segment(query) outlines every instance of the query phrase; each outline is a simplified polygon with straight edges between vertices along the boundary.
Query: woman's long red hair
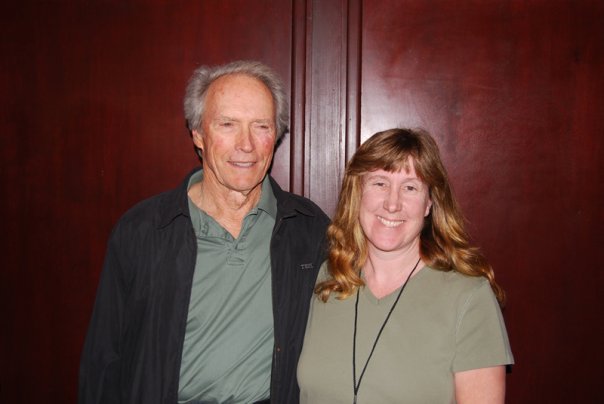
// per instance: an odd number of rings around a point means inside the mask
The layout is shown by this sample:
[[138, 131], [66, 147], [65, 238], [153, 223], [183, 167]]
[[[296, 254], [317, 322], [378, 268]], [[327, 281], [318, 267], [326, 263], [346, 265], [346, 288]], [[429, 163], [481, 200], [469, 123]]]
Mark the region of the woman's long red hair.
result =
[[358, 220], [362, 190], [362, 177], [365, 173], [380, 169], [393, 172], [408, 168], [409, 156], [413, 159], [414, 168], [419, 178], [428, 186], [432, 203], [431, 212], [426, 218], [420, 237], [420, 256], [425, 263], [435, 269], [445, 271], [453, 270], [469, 276], [483, 276], [488, 280], [499, 303], [503, 306], [505, 299], [504, 290], [496, 283], [493, 270], [479, 250], [471, 245], [469, 236], [465, 230], [463, 217], [451, 189], [446, 170], [441, 160], [437, 144], [427, 132], [419, 130], [403, 129], [392, 129], [375, 134], [360, 147], [347, 165], [334, 219], [327, 232], [329, 247], [328, 261], [330, 277], [316, 286], [315, 291], [323, 301], [327, 301], [333, 291], [340, 300], [348, 297], [364, 284], [359, 273], [367, 258], [368, 251], [366, 238]]

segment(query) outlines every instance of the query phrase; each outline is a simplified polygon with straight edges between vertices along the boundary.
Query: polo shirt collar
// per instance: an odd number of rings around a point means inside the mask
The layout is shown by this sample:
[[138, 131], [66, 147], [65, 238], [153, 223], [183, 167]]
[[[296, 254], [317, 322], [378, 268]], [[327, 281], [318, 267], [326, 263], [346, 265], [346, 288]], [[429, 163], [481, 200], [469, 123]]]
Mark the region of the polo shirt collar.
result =
[[[275, 196], [270, 182], [269, 175], [266, 175], [261, 184], [261, 194], [260, 199], [255, 207], [252, 208], [251, 213], [257, 210], [261, 210], [265, 212], [275, 219], [277, 215], [277, 200]], [[194, 184], [203, 180], [203, 169], [201, 169], [193, 173], [189, 177], [187, 181], [187, 190]]]
[[270, 183], [269, 175], [267, 174], [264, 179], [262, 183], [261, 196], [257, 206], [258, 209], [262, 210], [268, 214], [274, 219], [277, 217], [277, 201]]

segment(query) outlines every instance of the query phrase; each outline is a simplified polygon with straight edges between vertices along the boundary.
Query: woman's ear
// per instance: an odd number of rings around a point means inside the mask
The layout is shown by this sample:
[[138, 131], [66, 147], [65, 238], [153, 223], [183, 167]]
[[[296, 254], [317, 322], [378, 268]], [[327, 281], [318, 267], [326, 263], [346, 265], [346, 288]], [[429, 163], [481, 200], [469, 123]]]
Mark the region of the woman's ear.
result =
[[433, 204], [430, 198], [426, 207], [426, 208], [425, 212], [424, 217], [427, 217], [430, 213], [431, 207], [432, 209]]

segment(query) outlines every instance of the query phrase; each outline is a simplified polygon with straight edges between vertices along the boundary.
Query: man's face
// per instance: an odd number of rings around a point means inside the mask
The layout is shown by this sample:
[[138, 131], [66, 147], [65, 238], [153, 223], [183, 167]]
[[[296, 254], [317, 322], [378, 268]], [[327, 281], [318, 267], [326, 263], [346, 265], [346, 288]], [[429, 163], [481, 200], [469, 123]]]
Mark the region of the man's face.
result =
[[201, 131], [193, 131], [193, 138], [196, 146], [202, 150], [204, 181], [211, 181], [213, 186], [222, 187], [226, 190], [247, 194], [261, 184], [271, 163], [276, 140], [275, 109], [271, 93], [261, 81], [245, 75], [226, 75], [213, 82], [208, 90], [205, 103], [206, 107], [202, 118]]

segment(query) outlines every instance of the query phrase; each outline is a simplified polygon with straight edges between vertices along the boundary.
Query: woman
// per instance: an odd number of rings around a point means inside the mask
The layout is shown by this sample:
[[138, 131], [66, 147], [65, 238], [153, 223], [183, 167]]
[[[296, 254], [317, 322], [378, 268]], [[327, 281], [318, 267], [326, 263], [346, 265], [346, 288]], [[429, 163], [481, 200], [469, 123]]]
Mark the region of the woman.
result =
[[503, 403], [505, 394], [505, 365], [514, 363], [499, 305], [504, 302], [504, 291], [496, 284], [492, 269], [475, 247], [471, 247], [436, 144], [428, 133], [403, 129], [393, 129], [375, 134], [359, 148], [347, 166], [335, 217], [327, 232], [330, 243], [329, 259], [322, 266], [311, 307], [298, 372], [302, 403]]

